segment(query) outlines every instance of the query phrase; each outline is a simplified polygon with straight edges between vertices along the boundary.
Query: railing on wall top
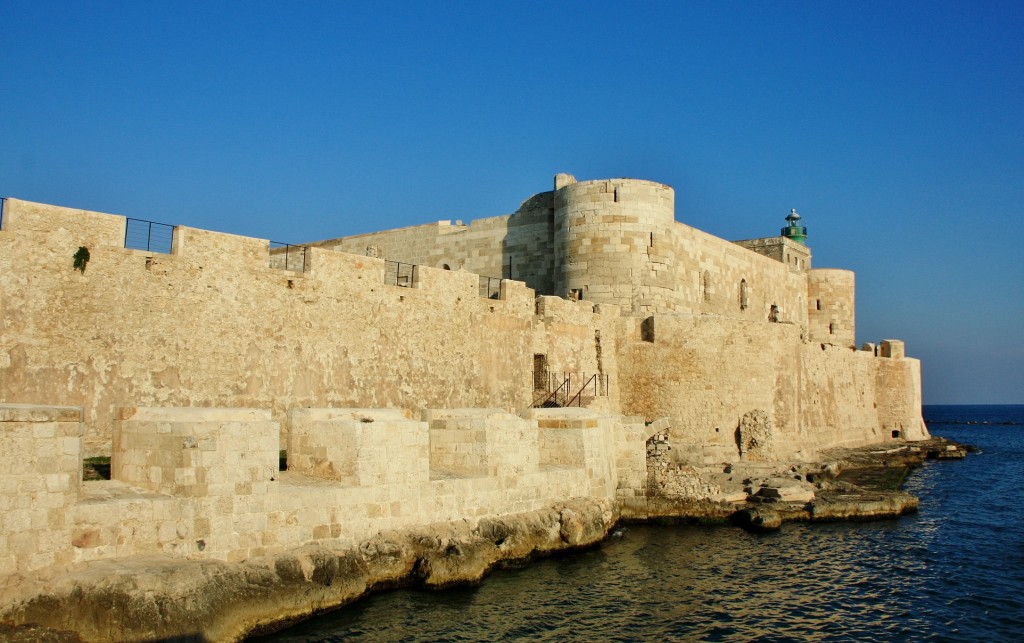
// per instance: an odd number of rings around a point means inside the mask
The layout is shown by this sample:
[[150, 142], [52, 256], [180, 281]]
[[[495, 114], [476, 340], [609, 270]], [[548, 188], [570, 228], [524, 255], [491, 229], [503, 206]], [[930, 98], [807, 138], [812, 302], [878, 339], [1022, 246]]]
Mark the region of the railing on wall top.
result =
[[155, 222], [131, 218], [126, 218], [126, 225], [124, 247], [128, 249], [134, 249], [166, 254], [171, 254], [173, 238], [173, 232], [176, 226]]
[[385, 284], [403, 287], [412, 287], [416, 279], [416, 274], [418, 269], [417, 265], [388, 260], [385, 260]]
[[501, 283], [505, 279], [492, 277], [480, 276], [479, 279], [479, 296], [488, 299], [500, 299], [501, 287]]
[[270, 268], [299, 272], [305, 272], [307, 263], [307, 257], [308, 247], [304, 246], [289, 244], [280, 242], [270, 241], [269, 244], [270, 260], [269, 264]]

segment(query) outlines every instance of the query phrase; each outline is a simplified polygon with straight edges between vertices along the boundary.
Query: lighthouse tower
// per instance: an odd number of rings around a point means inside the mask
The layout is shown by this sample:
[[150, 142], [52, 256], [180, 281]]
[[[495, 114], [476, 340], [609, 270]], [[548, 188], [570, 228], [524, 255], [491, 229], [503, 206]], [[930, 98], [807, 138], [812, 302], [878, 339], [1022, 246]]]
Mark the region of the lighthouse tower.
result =
[[807, 237], [807, 230], [805, 226], [799, 225], [801, 217], [794, 207], [786, 218], [788, 225], [781, 230], [782, 236], [804, 245]]

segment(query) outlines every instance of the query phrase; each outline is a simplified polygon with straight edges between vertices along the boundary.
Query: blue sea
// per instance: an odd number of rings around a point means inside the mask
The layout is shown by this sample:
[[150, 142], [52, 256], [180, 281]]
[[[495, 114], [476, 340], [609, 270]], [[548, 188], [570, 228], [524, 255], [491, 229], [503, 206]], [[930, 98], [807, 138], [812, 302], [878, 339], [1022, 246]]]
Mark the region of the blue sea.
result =
[[777, 533], [753, 535], [732, 527], [624, 526], [598, 548], [534, 562], [519, 568], [496, 571], [477, 587], [435, 592], [400, 590], [379, 593], [271, 637], [274, 641], [493, 641], [510, 639], [537, 641], [658, 641], [683, 640], [732, 641], [1024, 641], [1024, 522], [1017, 496], [1024, 488], [1024, 405], [1006, 406], [924, 406], [924, 415], [931, 433], [979, 448], [964, 461], [931, 461], [911, 473], [903, 487], [922, 499], [918, 513], [895, 520], [867, 523], [787, 524]]

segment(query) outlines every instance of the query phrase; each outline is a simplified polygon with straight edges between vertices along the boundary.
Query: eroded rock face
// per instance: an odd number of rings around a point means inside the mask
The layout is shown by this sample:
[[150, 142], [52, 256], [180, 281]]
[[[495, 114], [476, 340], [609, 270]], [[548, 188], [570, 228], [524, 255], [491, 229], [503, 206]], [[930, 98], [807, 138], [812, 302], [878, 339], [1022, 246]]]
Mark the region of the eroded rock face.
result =
[[237, 640], [249, 634], [269, 632], [316, 613], [351, 602], [372, 589], [408, 585], [438, 588], [479, 581], [499, 563], [595, 544], [604, 538], [618, 518], [611, 502], [580, 498], [539, 511], [433, 525], [418, 529], [379, 534], [357, 547], [341, 550], [324, 545], [310, 545], [279, 555], [238, 563], [181, 560], [168, 557], [97, 561], [52, 578], [14, 579], [0, 590], [0, 624], [32, 625], [79, 636], [83, 641], [145, 640], [178, 638], [184, 640]]
[[772, 421], [767, 413], [760, 409], [754, 409], [741, 417], [737, 431], [737, 441], [740, 455], [744, 460], [766, 462], [774, 459], [773, 433]]

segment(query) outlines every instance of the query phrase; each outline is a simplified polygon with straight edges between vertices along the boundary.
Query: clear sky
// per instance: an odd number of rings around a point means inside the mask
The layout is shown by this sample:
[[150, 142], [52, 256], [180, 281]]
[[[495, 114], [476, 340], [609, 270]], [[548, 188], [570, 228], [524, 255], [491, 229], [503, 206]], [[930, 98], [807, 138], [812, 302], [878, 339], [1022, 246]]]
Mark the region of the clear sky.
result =
[[1006, 2], [356, 2], [66, 2], [4, 0], [0, 10], [0, 195], [295, 243], [446, 219], [471, 219], [510, 213], [529, 195], [550, 189], [555, 172], [570, 172], [582, 180], [623, 176], [661, 181], [676, 188], [677, 220], [729, 239], [776, 235], [791, 207], [803, 214], [816, 266], [856, 270], [858, 342], [903, 337], [910, 355], [923, 358], [924, 403], [1024, 403], [1024, 222], [1024, 2]]

